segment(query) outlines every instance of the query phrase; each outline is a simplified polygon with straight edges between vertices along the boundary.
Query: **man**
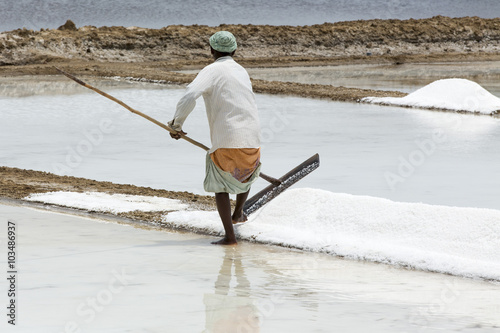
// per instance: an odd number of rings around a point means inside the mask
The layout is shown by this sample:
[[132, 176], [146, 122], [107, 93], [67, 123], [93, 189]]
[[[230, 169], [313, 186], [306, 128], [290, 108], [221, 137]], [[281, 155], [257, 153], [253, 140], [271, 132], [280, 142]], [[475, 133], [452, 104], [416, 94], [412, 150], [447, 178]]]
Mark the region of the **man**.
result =
[[[203, 95], [209, 124], [212, 146], [206, 157], [206, 175], [203, 188], [208, 192], [214, 192], [218, 211], [225, 230], [225, 238], [211, 244], [233, 245], [237, 243], [234, 231], [233, 224], [246, 221], [247, 217], [243, 213], [243, 207], [252, 184], [258, 177], [260, 170], [260, 127], [257, 109], [250, 79], [245, 69], [234, 61], [233, 58], [237, 45], [235, 37], [229, 31], [219, 31], [210, 37], [209, 41], [214, 62], [201, 70], [193, 82], [189, 84], [183, 97], [178, 102], [174, 119], [168, 123], [177, 133], [170, 136], [177, 140], [187, 133], [181, 131], [184, 122], [195, 106], [197, 98]], [[231, 213], [229, 193], [237, 194], [235, 210]]]

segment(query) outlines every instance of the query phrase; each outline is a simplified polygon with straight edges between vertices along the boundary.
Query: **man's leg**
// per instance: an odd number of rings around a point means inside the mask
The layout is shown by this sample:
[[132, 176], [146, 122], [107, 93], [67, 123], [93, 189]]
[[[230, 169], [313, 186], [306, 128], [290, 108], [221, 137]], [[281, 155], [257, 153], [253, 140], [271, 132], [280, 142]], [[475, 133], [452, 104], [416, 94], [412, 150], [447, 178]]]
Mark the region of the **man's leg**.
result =
[[243, 212], [243, 208], [248, 196], [249, 192], [248, 190], [247, 192], [243, 193], [237, 195], [236, 203], [234, 212], [232, 216], [232, 223], [234, 224], [247, 221], [247, 217]]
[[215, 194], [217, 209], [225, 230], [225, 237], [217, 242], [212, 242], [212, 244], [227, 245], [232, 245], [237, 244], [236, 238], [234, 232], [231, 213], [231, 207], [229, 195], [228, 193], [217, 193]]

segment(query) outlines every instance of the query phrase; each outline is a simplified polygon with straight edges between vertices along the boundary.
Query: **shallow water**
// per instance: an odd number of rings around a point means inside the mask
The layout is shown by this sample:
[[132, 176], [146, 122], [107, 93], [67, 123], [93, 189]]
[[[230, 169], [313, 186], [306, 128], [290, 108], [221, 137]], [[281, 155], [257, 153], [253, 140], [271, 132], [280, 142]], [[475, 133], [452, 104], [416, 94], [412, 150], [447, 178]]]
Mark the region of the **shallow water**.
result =
[[[436, 80], [450, 78], [464, 78], [478, 83], [495, 95], [500, 97], [500, 62], [495, 61], [487, 62], [441, 63], [407, 64], [365, 64], [330, 66], [292, 67], [270, 68], [247, 68], [248, 72], [252, 78], [275, 81], [296, 82], [310, 84], [323, 84], [356, 88], [383, 90], [396, 90], [410, 93]], [[187, 70], [179, 72], [188, 73], [197, 73], [199, 70]]]
[[457, 63], [404, 64], [398, 65], [352, 65], [312, 67], [268, 68], [249, 68], [248, 72], [254, 78], [258, 79], [307, 83], [326, 84], [338, 86], [383, 90], [394, 90], [406, 92], [412, 92], [438, 79], [453, 78], [464, 78], [478, 83], [495, 95], [500, 97], [500, 62], [496, 61], [491, 62]]
[[[489, 117], [370, 105], [278, 96], [256, 95], [260, 111], [263, 142], [263, 172], [278, 177], [317, 152], [321, 155], [321, 167], [295, 186], [326, 189], [330, 191], [384, 197], [397, 201], [421, 202], [457, 206], [482, 207], [500, 209], [500, 188], [498, 142], [500, 138], [500, 120]], [[204, 163], [204, 152], [188, 143], [171, 140], [166, 131], [134, 115], [107, 99], [62, 78], [58, 82], [55, 91], [50, 91], [54, 78], [38, 77], [36, 83], [28, 85], [16, 79], [3, 88], [0, 97], [0, 165], [47, 171], [94, 179], [199, 193], [203, 193]], [[109, 80], [96, 85], [143, 112], [165, 122], [171, 119], [183, 89], [154, 84], [136, 83]], [[209, 136], [203, 103], [201, 99], [185, 125], [185, 130], [196, 140], [209, 144]], [[253, 189], [254, 193], [267, 184], [260, 179]], [[59, 92], [66, 83], [65, 94]]]
[[[93, 332], [201, 332], [205, 330], [239, 332], [333, 332], [422, 332], [426, 331], [497, 332], [500, 326], [500, 287], [496, 284], [437, 274], [418, 272], [377, 264], [344, 260], [329, 256], [243, 242], [235, 248], [213, 246], [209, 243], [213, 238], [197, 235], [148, 230], [42, 210], [0, 204], [0, 240], [5, 244], [7, 220], [17, 223], [18, 261], [17, 332], [70, 332], [76, 328]], [[6, 266], [4, 246], [0, 250], [0, 265]], [[4, 319], [0, 324], [3, 331], [8, 325]], [[3, 278], [2, 289], [7, 285]]]

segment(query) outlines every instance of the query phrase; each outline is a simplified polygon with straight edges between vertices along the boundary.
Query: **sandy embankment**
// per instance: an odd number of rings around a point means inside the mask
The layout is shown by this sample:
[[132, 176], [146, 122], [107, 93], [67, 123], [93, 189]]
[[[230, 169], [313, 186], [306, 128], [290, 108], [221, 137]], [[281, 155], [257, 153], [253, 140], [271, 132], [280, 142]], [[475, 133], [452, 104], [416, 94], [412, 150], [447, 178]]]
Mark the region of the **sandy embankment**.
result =
[[[100, 192], [112, 194], [118, 193], [123, 194], [147, 196], [154, 196], [180, 200], [184, 203], [188, 204], [191, 208], [201, 210], [211, 210], [215, 209], [215, 202], [214, 197], [198, 195], [187, 192], [177, 192], [125, 184], [125, 185], [68, 176], [59, 176], [52, 173], [14, 168], [0, 166], [0, 198], [5, 198], [17, 200], [21, 200], [31, 194], [58, 191], [81, 192]], [[116, 215], [137, 220], [159, 223], [166, 212], [162, 211], [156, 212], [133, 211], [119, 214], [106, 213], [106, 215]], [[27, 200], [25, 204], [30, 204]]]
[[[193, 75], [171, 72], [178, 69], [199, 68], [211, 62], [207, 42], [209, 36], [217, 30], [223, 29], [232, 31], [240, 41], [236, 59], [246, 67], [309, 66], [367, 63], [390, 63], [395, 64], [414, 62], [500, 60], [500, 19], [434, 17], [429, 19], [413, 20], [378, 20], [329, 23], [311, 26], [280, 26], [224, 25], [219, 27], [197, 26], [170, 26], [160, 29], [88, 26], [79, 28], [69, 25], [60, 29], [36, 31], [21, 29], [0, 34], [0, 75], [7, 76], [27, 74], [56, 74], [52, 66], [57, 65], [77, 75], [134, 77], [180, 84], [188, 83], [193, 79]], [[254, 80], [254, 90], [259, 93], [281, 94], [346, 101], [355, 101], [367, 96], [383, 97], [388, 96], [401, 97], [405, 93], [307, 84], [275, 82]]]

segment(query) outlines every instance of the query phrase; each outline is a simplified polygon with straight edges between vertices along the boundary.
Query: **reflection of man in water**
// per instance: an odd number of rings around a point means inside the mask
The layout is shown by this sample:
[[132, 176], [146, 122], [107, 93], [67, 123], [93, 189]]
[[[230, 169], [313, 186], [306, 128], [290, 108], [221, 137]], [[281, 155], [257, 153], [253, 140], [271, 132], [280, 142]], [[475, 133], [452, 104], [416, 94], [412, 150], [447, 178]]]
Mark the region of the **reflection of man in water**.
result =
[[[215, 283], [215, 294], [205, 294], [204, 301], [206, 308], [206, 326], [205, 333], [212, 332], [216, 333], [253, 332], [251, 333], [260, 332], [258, 315], [254, 300], [250, 298], [250, 284], [245, 275], [240, 255], [235, 247], [225, 248], [225, 256]], [[234, 265], [237, 285], [233, 288], [235, 295], [230, 295], [230, 284], [232, 277], [232, 269]]]

